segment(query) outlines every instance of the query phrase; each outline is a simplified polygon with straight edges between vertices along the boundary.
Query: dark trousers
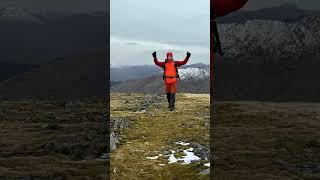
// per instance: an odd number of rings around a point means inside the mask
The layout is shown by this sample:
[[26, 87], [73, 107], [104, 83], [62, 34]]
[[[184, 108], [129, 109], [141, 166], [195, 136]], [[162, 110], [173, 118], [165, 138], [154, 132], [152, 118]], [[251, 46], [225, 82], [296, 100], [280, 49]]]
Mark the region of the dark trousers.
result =
[[177, 94], [173, 93], [167, 93], [167, 98], [169, 106], [167, 107], [172, 108], [176, 107], [175, 106], [175, 95]]
[[169, 103], [168, 108], [170, 108], [170, 110], [174, 110], [175, 106], [175, 97], [177, 89], [177, 84], [175, 83], [170, 83], [172, 84], [166, 83], [165, 84], [165, 88], [167, 95], [168, 105]]

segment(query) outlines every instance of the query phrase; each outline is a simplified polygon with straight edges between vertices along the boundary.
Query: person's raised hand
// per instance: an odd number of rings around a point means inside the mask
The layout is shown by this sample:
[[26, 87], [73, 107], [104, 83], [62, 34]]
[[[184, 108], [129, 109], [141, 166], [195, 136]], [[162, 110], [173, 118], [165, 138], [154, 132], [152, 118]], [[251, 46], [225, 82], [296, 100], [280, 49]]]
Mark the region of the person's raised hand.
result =
[[191, 53], [187, 52], [187, 57], [189, 58], [191, 55]]
[[156, 52], [155, 50], [152, 54], [153, 58], [156, 58], [154, 59], [158, 58], [156, 56]]

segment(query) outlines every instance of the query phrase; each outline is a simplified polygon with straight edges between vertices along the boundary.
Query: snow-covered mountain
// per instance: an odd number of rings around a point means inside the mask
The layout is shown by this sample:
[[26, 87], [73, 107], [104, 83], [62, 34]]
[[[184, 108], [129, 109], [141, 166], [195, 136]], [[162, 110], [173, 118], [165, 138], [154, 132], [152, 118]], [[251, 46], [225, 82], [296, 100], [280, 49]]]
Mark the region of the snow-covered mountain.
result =
[[265, 20], [263, 19], [276, 20], [286, 22], [293, 22], [298, 20], [304, 17], [320, 16], [320, 11], [315, 9], [316, 10], [306, 9], [302, 9], [297, 6], [297, 4], [288, 3], [284, 3], [284, 4], [278, 6], [268, 7], [267, 8], [259, 9], [255, 11], [248, 11], [244, 10], [238, 11], [231, 13], [226, 16], [220, 17], [217, 19], [218, 23], [222, 22], [227, 23], [242, 23], [248, 20], [255, 20], [259, 19]]
[[180, 69], [179, 71], [180, 79], [183, 80], [187, 79], [200, 80], [205, 79], [210, 77], [210, 72], [209, 67], [207, 68], [190, 68]]
[[111, 81], [125, 81], [127, 80], [138, 79], [153, 76], [155, 76], [159, 74], [160, 68], [154, 65], [139, 65], [135, 66], [117, 65], [111, 65], [110, 71], [110, 75]]
[[15, 21], [21, 21], [32, 22], [41, 23], [41, 20], [34, 16], [30, 13], [23, 9], [18, 7], [7, 7], [1, 10], [0, 11], [0, 20]]
[[[122, 81], [138, 79], [154, 76], [158, 77], [162, 77], [163, 71], [162, 69], [154, 65], [148, 65], [126, 66], [125, 65], [121, 66], [111, 65], [110, 73], [111, 75], [111, 81]], [[204, 79], [209, 78], [210, 71], [209, 70], [209, 65], [200, 63], [196, 64], [191, 64], [180, 67], [179, 70], [180, 78], [183, 79], [193, 79], [195, 80], [200, 79]]]
[[226, 57], [235, 57], [241, 59], [260, 56], [273, 59], [294, 58], [309, 55], [319, 55], [320, 43], [320, 17], [306, 17], [294, 22], [289, 23], [275, 20], [249, 20], [243, 23], [235, 23], [219, 24], [218, 27], [220, 34], [222, 44]]

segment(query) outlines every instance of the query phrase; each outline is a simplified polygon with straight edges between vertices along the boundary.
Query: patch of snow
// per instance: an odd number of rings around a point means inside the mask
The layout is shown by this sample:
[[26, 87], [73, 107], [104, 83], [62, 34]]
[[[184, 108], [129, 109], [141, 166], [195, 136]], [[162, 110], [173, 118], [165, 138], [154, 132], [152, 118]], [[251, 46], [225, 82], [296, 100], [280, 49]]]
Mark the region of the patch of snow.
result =
[[176, 144], [186, 146], [190, 145], [190, 143], [179, 141], [174, 143]]
[[146, 113], [146, 109], [145, 111], [144, 109], [140, 111], [136, 111], [136, 113]]
[[169, 165], [171, 163], [175, 163], [179, 160], [174, 156], [174, 153], [172, 153], [169, 158], [168, 160], [169, 162], [168, 161]]
[[156, 156], [152, 157], [145, 157], [148, 159], [153, 160], [158, 159], [159, 156]]
[[165, 164], [158, 164], [161, 166], [165, 166]]
[[[189, 164], [193, 161], [197, 161], [202, 159], [195, 155], [194, 154], [194, 153], [187, 150], [183, 150], [183, 151], [185, 155], [180, 158], [176, 158], [174, 155], [175, 151], [171, 151], [172, 153], [169, 158], [168, 160], [169, 162], [167, 163], [175, 163], [179, 161], [183, 161], [182, 165], [183, 164]], [[190, 151], [190, 148], [189, 149]]]
[[182, 151], [187, 155], [182, 157], [184, 158], [178, 160], [182, 160], [185, 161], [181, 164], [189, 164], [193, 161], [197, 161], [202, 159], [201, 158], [193, 154], [195, 153], [191, 152], [190, 152], [186, 150]]
[[210, 167], [210, 163], [205, 163], [207, 164], [203, 164], [205, 165], [203, 166]]
[[195, 149], [191, 147], [185, 150], [192, 152], [190, 151], [192, 151]]

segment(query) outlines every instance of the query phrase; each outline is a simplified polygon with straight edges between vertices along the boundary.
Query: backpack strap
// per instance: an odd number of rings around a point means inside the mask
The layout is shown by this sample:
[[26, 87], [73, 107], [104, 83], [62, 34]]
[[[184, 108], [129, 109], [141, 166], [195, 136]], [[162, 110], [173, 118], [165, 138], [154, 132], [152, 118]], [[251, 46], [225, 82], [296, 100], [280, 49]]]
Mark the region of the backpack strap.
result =
[[180, 79], [179, 72], [178, 71], [178, 67], [176, 62], [175, 60], [174, 64], [176, 71], [176, 78]]
[[166, 76], [165, 78], [165, 73], [166, 69], [165, 66], [166, 68], [167, 59], [165, 59], [165, 63], [163, 69], [164, 71], [163, 76], [163, 80], [165, 80]]

